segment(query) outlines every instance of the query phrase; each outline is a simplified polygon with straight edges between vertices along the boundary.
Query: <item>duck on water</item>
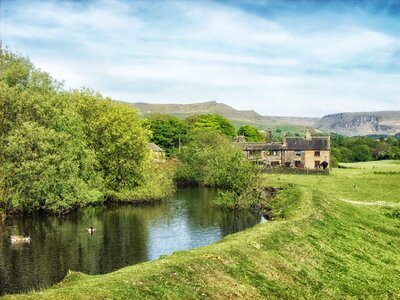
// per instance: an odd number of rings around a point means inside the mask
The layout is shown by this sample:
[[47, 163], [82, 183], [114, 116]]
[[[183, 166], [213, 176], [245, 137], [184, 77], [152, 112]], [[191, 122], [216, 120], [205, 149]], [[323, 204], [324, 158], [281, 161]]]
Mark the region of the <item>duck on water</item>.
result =
[[91, 234], [95, 233], [96, 229], [97, 228], [95, 228], [91, 226], [92, 227], [87, 228], [87, 231]]
[[15, 235], [11, 235], [10, 238], [11, 243], [14, 244], [29, 243], [31, 242], [31, 238], [29, 236]]

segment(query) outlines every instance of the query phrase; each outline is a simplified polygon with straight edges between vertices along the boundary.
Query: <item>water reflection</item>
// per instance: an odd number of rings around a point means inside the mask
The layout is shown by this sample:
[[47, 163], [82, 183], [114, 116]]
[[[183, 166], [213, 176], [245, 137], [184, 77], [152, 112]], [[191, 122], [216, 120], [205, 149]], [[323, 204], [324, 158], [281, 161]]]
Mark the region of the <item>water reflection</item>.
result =
[[[36, 216], [8, 219], [0, 226], [0, 294], [17, 292], [50, 285], [61, 280], [69, 269], [92, 274], [107, 273], [128, 265], [155, 259], [162, 255], [170, 254], [175, 251], [189, 249], [209, 244], [218, 240], [228, 234], [242, 230], [259, 222], [259, 215], [246, 212], [236, 212], [224, 211], [211, 207], [209, 203], [216, 195], [216, 191], [212, 189], [200, 189], [188, 188], [178, 190], [172, 200], [160, 205], [145, 207], [122, 206], [110, 208], [104, 207], [90, 208], [69, 216], [61, 217]], [[11, 245], [8, 236], [13, 234], [31, 235], [31, 244]], [[85, 229], [90, 226], [96, 227], [96, 231], [92, 236]]]

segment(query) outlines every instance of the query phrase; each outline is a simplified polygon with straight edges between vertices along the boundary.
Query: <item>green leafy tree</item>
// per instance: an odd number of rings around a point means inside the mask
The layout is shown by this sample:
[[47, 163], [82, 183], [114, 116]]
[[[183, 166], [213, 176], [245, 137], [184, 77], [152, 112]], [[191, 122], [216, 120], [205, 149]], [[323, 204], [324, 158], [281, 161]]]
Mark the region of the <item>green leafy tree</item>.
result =
[[0, 81], [11, 87], [16, 87], [20, 89], [26, 88], [30, 80], [30, 76], [34, 70], [32, 63], [26, 58], [16, 56], [8, 51], [2, 51], [0, 54]]
[[400, 141], [394, 137], [390, 136], [391, 137], [387, 137], [384, 141], [386, 141], [384, 142], [391, 146], [398, 147], [400, 146]]
[[177, 181], [187, 183], [219, 187], [226, 191], [220, 198], [223, 205], [232, 206], [250, 206], [259, 200], [259, 195], [261, 183], [261, 178], [258, 167], [245, 159], [240, 148], [235, 145], [225, 136], [213, 130], [203, 130], [199, 129], [191, 133], [190, 141], [183, 148], [180, 157], [181, 162], [176, 174]]
[[103, 198], [102, 194], [97, 188], [99, 183], [93, 168], [94, 158], [91, 152], [87, 150], [81, 140], [66, 132], [58, 132], [53, 129], [46, 128], [34, 122], [25, 122], [12, 131], [8, 136], [3, 150], [5, 163], [3, 170], [5, 175], [4, 186], [5, 203], [8, 210], [23, 212], [30, 212], [40, 210], [49, 210], [53, 212], [63, 212], [82, 205], [97, 202]]
[[365, 145], [371, 148], [377, 148], [380, 142], [377, 140], [371, 138], [365, 137], [352, 137], [350, 138], [346, 138], [343, 143], [343, 145], [351, 149], [357, 146], [364, 145]]
[[123, 191], [131, 190], [139, 185], [143, 178], [143, 171], [147, 163], [150, 159], [150, 151], [147, 145], [149, 133], [144, 127], [137, 111], [131, 107], [113, 102], [109, 99], [88, 90], [83, 90], [79, 91], [75, 91], [72, 96], [78, 112], [83, 119], [85, 133], [88, 139], [88, 146], [94, 151], [99, 167], [99, 171], [103, 176], [107, 193], [114, 196]]
[[361, 145], [357, 145], [352, 148], [353, 161], [358, 162], [370, 161], [372, 160], [372, 156], [370, 148], [367, 145], [363, 144]]
[[343, 145], [343, 144], [346, 139], [346, 137], [342, 135], [334, 133], [331, 133], [330, 136], [331, 142], [333, 146], [338, 146]]
[[19, 57], [7, 52], [1, 52], [0, 56], [1, 60], [0, 93], [1, 126], [0, 133], [0, 185], [0, 197], [4, 207], [10, 211], [31, 212], [37, 210], [49, 210], [55, 212], [62, 212], [75, 207], [96, 201], [103, 201], [102, 193], [99, 188], [101, 184], [98, 174], [94, 170], [96, 163], [92, 152], [88, 149], [80, 118], [74, 111], [70, 103], [63, 101], [59, 96], [60, 84], [55, 81], [46, 73], [36, 70], [27, 59]]
[[265, 141], [265, 137], [264, 136], [257, 128], [252, 126], [245, 125], [240, 127], [237, 133], [238, 135], [242, 135], [245, 136], [247, 142], [261, 142]]
[[174, 153], [179, 146], [179, 140], [184, 138], [187, 132], [188, 126], [184, 121], [173, 116], [160, 114], [149, 117], [147, 121], [148, 122], [150, 131], [152, 132], [151, 141], [158, 145], [165, 150], [167, 155], [170, 156]]
[[[332, 167], [337, 167], [339, 162], [343, 162], [342, 157], [342, 156], [341, 152], [339, 148], [334, 147], [334, 148], [331, 149], [331, 153]], [[333, 163], [334, 161], [335, 163], [335, 164]]]
[[50, 75], [38, 70], [25, 58], [19, 57], [8, 52], [0, 52], [0, 202], [8, 211], [19, 212], [30, 212], [38, 210], [45, 210], [53, 212], [63, 212], [96, 202], [102, 202], [106, 197], [125, 200], [162, 198], [172, 192], [171, 175], [160, 168], [154, 168], [150, 159], [150, 150], [147, 145], [149, 135], [135, 109], [112, 101], [88, 90], [72, 91], [64, 91], [61, 84], [52, 79]]
[[213, 114], [202, 114], [198, 115], [189, 116], [186, 120], [189, 125], [191, 129], [197, 129], [214, 130], [230, 138], [236, 137], [236, 130], [234, 125], [230, 121], [223, 117], [219, 115]]

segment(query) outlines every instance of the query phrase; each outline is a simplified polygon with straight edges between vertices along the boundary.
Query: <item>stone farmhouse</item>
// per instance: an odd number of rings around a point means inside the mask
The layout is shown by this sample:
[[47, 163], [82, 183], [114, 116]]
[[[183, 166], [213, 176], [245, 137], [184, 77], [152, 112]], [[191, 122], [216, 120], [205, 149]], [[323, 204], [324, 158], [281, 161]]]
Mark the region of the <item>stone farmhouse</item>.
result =
[[151, 149], [152, 153], [152, 157], [154, 162], [164, 162], [166, 161], [166, 157], [165, 152], [162, 148], [157, 145], [153, 143], [149, 143], [147, 144], [150, 149]]
[[284, 137], [282, 143], [273, 143], [271, 130], [269, 133], [269, 142], [245, 142], [242, 136], [238, 138], [237, 143], [243, 150], [245, 157], [250, 160], [258, 160], [259, 162], [271, 167], [280, 167], [304, 169], [316, 170], [321, 169], [326, 169], [330, 167], [331, 152], [330, 149], [330, 137], [312, 137], [309, 127], [307, 128], [305, 138], [299, 137]]

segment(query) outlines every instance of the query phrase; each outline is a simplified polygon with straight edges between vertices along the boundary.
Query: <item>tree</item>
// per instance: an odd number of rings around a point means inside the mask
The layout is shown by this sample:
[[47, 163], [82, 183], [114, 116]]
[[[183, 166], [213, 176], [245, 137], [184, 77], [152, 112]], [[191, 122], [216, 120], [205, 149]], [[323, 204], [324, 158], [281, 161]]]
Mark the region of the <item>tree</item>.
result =
[[90, 148], [95, 154], [99, 167], [98, 171], [103, 175], [106, 189], [108, 194], [113, 194], [123, 191], [132, 189], [138, 186], [142, 179], [144, 167], [150, 159], [150, 151], [147, 145], [149, 133], [144, 127], [136, 109], [123, 104], [113, 102], [109, 99], [88, 90], [81, 90], [73, 92], [71, 100], [75, 103], [76, 109], [83, 121], [83, 127], [88, 140], [88, 144]]
[[186, 120], [191, 129], [205, 129], [214, 130], [230, 138], [234, 138], [236, 135], [236, 130], [234, 126], [230, 121], [223, 117], [219, 115], [213, 114], [204, 114], [198, 115], [189, 116]]
[[32, 63], [26, 58], [20, 57], [14, 55], [8, 51], [0, 51], [0, 81], [6, 83], [7, 86], [14, 87], [22, 88], [27, 87], [30, 80], [30, 76], [34, 70]]
[[263, 134], [256, 128], [252, 126], [245, 125], [240, 127], [237, 133], [238, 135], [242, 135], [245, 136], [247, 142], [260, 142], [265, 141], [265, 138]]
[[75, 207], [103, 199], [98, 174], [94, 171], [96, 163], [92, 152], [88, 149], [80, 118], [73, 109], [70, 103], [64, 101], [59, 96], [59, 89], [61, 85], [55, 81], [46, 73], [36, 70], [27, 59], [19, 57], [7, 52], [1, 52], [0, 93], [1, 126], [0, 131], [0, 192], [0, 196], [4, 206], [8, 211], [31, 212], [37, 210], [49, 210], [53, 212], [62, 212]]
[[98, 189], [100, 178], [96, 176], [94, 169], [94, 158], [91, 152], [86, 149], [83, 140], [66, 132], [58, 131], [41, 126], [35, 122], [25, 122], [11, 131], [7, 137], [3, 152], [5, 162], [3, 170], [4, 174], [4, 199], [7, 209], [16, 212], [30, 212], [40, 210], [49, 210], [53, 212], [62, 212], [85, 204], [97, 202], [103, 200], [103, 195]]
[[37, 70], [28, 60], [6, 52], [0, 52], [0, 202], [8, 211], [21, 212], [29, 212], [43, 210], [60, 213], [96, 202], [102, 202], [105, 198], [122, 200], [163, 198], [172, 192], [171, 178], [170, 173], [151, 165], [150, 150], [147, 145], [150, 132], [145, 128], [136, 110], [129, 106], [117, 103], [89, 90], [67, 91], [48, 74]]
[[372, 157], [370, 149], [367, 145], [356, 145], [352, 150], [353, 161], [356, 162], [371, 161], [372, 159]]
[[203, 130], [199, 129], [191, 133], [190, 141], [183, 147], [180, 157], [181, 163], [176, 174], [176, 178], [178, 182], [188, 183], [219, 187], [226, 191], [225, 196], [221, 198], [223, 203], [231, 202], [232, 206], [238, 205], [242, 207], [243, 203], [256, 202], [259, 200], [259, 194], [261, 183], [261, 178], [258, 167], [245, 159], [240, 148], [235, 145], [225, 136], [220, 134], [214, 130]]
[[149, 117], [147, 121], [149, 128], [152, 133], [151, 140], [153, 142], [165, 150], [167, 155], [171, 156], [179, 146], [179, 139], [181, 139], [186, 135], [188, 127], [184, 121], [173, 116], [160, 114]]
[[331, 157], [332, 163], [334, 160], [336, 164], [337, 162], [337, 165], [333, 165], [333, 167], [336, 167], [338, 165], [338, 162], [343, 162], [342, 157], [342, 156], [341, 152], [339, 148], [333, 147], [331, 150]]
[[330, 136], [331, 141], [332, 145], [337, 146], [343, 145], [343, 143], [346, 139], [346, 137], [342, 135], [334, 133], [331, 133]]

